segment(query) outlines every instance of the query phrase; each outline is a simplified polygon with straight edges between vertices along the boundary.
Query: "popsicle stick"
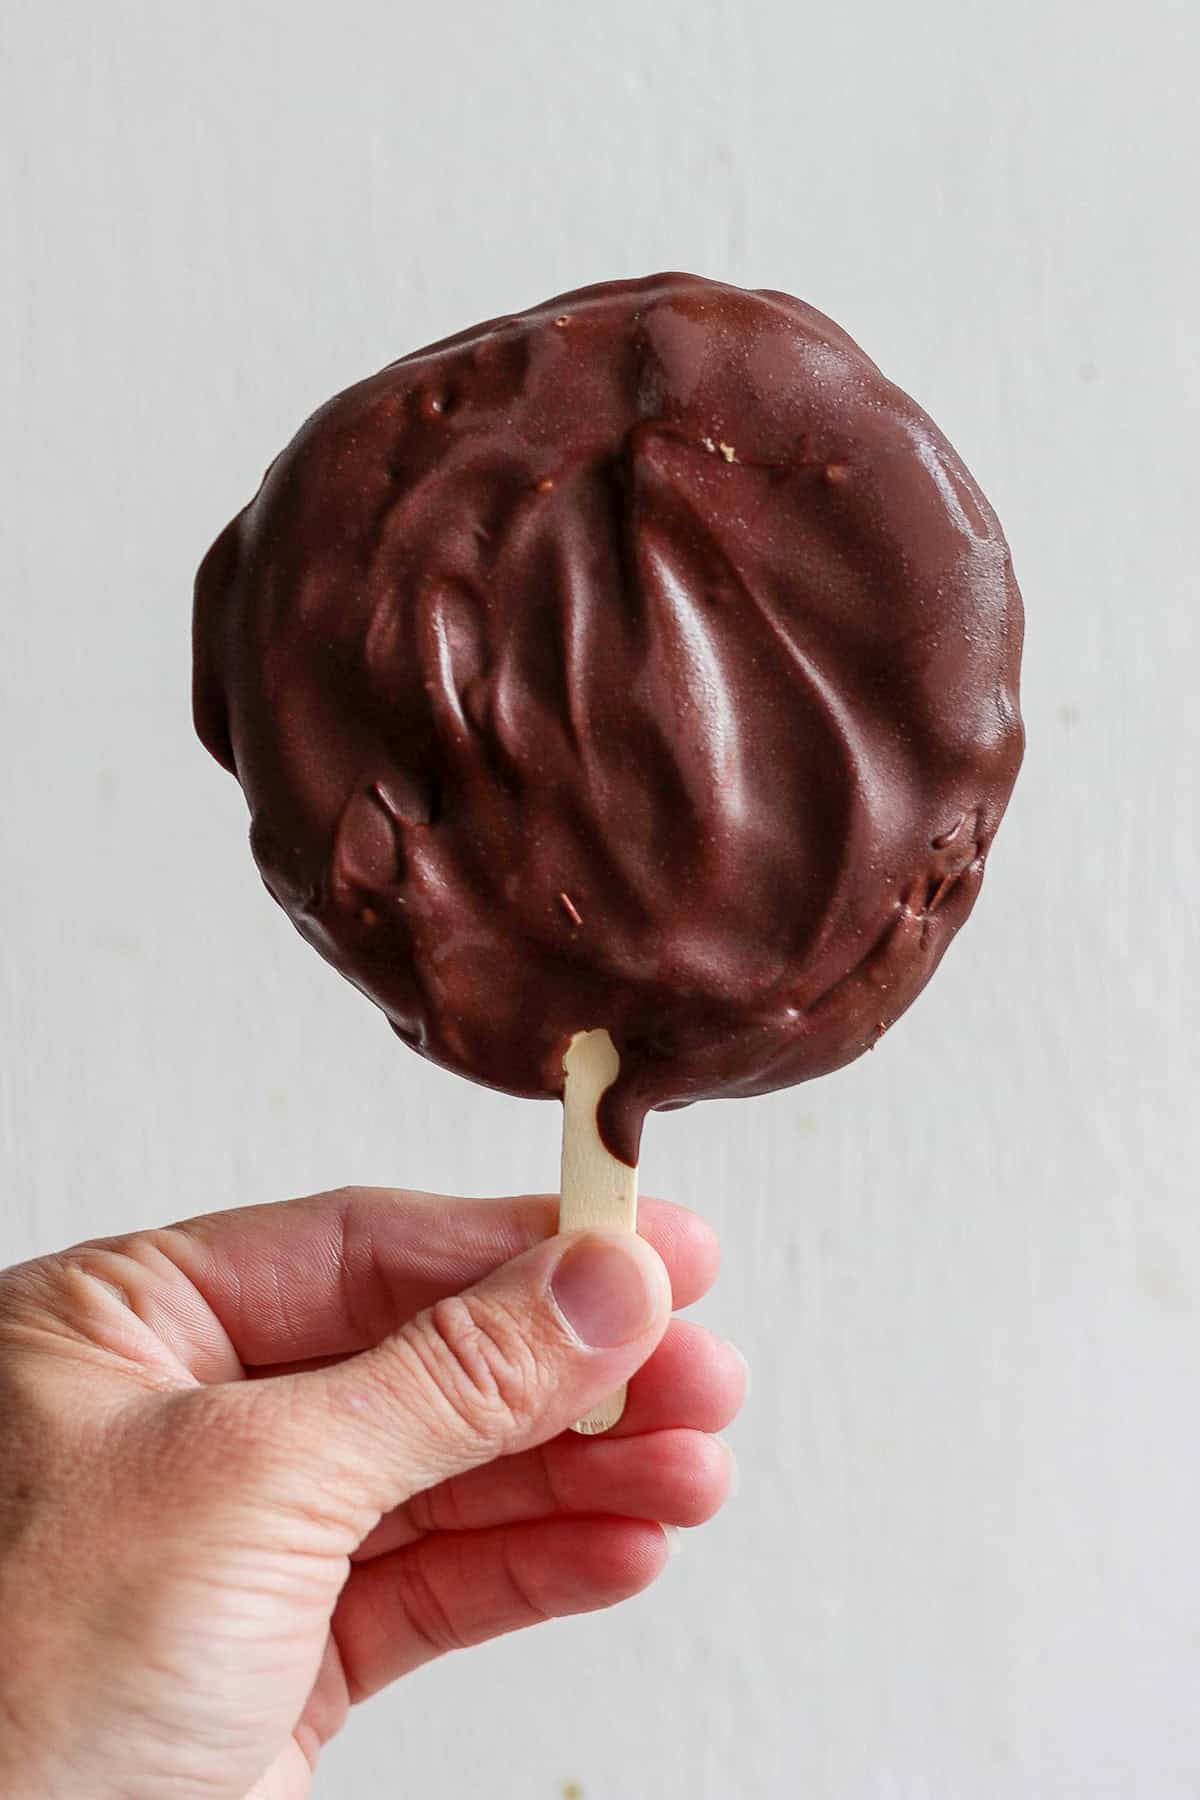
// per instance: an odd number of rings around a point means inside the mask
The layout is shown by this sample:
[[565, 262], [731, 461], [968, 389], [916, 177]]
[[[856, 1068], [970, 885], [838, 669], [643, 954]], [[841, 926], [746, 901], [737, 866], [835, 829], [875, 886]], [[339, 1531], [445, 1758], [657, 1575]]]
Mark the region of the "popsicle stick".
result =
[[[559, 1230], [636, 1231], [638, 1171], [613, 1156], [602, 1142], [597, 1125], [597, 1105], [619, 1071], [619, 1057], [607, 1030], [598, 1029], [575, 1034], [564, 1057], [563, 1126]], [[627, 1394], [624, 1386], [572, 1426], [575, 1431], [589, 1435], [601, 1434], [621, 1419]]]

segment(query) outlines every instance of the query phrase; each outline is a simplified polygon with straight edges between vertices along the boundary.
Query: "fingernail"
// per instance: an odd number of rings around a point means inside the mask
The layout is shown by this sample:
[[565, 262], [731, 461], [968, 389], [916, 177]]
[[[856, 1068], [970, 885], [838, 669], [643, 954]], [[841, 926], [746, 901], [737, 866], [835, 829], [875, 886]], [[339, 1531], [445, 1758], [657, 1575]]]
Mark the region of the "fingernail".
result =
[[586, 1237], [569, 1248], [561, 1258], [551, 1280], [551, 1292], [569, 1327], [584, 1344], [596, 1348], [615, 1348], [633, 1341], [650, 1327], [657, 1313], [658, 1293], [645, 1247], [632, 1235], [628, 1237]]
[[749, 1363], [743, 1352], [736, 1345], [730, 1344], [731, 1348], [738, 1359], [743, 1371], [744, 1382], [743, 1391], [743, 1403], [749, 1397], [751, 1382], [751, 1371]]
[[682, 1537], [679, 1528], [670, 1524], [659, 1524], [667, 1543], [669, 1559], [676, 1556], [682, 1546]]

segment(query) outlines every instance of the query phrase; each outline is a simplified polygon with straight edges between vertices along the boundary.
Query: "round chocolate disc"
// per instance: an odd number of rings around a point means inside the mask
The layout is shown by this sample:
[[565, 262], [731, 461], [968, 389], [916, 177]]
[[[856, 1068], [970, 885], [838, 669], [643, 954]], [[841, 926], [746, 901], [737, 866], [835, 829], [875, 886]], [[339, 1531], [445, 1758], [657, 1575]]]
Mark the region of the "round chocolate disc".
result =
[[609, 1148], [634, 1162], [645, 1111], [706, 1097], [760, 1093], [831, 1071], [871, 1047], [921, 990], [973, 903], [1023, 752], [1017, 693], [1023, 616], [1006, 543], [993, 512], [944, 436], [835, 324], [798, 300], [673, 274], [588, 288], [413, 353], [335, 398], [306, 423], [205, 559], [195, 585], [195, 715], [203, 742], [240, 779], [252, 814], [251, 845], [266, 885], [304, 937], [382, 1008], [404, 1042], [461, 1074], [520, 1095], [560, 1094], [563, 1050], [576, 1030], [607, 1027], [622, 1064], [599, 1117]]

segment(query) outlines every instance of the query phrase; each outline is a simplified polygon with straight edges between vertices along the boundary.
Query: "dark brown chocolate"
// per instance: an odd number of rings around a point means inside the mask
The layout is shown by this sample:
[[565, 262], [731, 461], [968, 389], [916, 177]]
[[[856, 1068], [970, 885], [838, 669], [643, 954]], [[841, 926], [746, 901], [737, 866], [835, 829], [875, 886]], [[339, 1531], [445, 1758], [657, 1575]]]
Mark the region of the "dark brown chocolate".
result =
[[620, 1053], [621, 1074], [600, 1107], [605, 1141], [632, 1163], [647, 1109], [778, 1088], [838, 1068], [871, 1047], [921, 990], [971, 907], [1023, 752], [1017, 690], [1023, 614], [1006, 543], [994, 514], [944, 436], [835, 324], [790, 296], [668, 275], [584, 289], [417, 351], [335, 398], [307, 422], [206, 557], [195, 584], [195, 715], [202, 741], [241, 780], [252, 814], [251, 845], [266, 884], [303, 936], [384, 1010], [403, 1041], [453, 1070], [519, 1095], [559, 1095], [564, 1047], [575, 1030], [607, 1026]]

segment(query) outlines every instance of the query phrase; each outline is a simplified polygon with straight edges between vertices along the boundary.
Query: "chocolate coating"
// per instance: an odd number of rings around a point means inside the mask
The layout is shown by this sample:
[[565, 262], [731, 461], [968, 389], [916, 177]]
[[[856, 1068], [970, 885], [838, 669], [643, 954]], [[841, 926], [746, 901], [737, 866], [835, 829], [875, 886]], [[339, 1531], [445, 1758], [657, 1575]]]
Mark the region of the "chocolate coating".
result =
[[836, 1069], [872, 1046], [922, 989], [971, 907], [1023, 752], [1017, 689], [1023, 615], [1007, 547], [995, 515], [943, 435], [834, 323], [790, 296], [665, 275], [585, 289], [419, 350], [334, 398], [305, 424], [204, 560], [195, 585], [195, 717], [202, 741], [241, 780], [252, 814], [251, 845], [266, 884], [302, 935], [382, 1008], [405, 1043], [462, 1074], [519, 1095], [559, 1095], [564, 1048], [575, 1030], [607, 1026], [622, 1061], [599, 1118], [609, 1148], [633, 1163], [647, 1109], [777, 1088]]

